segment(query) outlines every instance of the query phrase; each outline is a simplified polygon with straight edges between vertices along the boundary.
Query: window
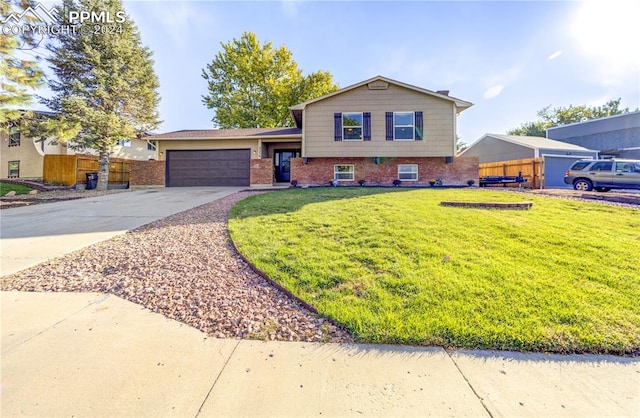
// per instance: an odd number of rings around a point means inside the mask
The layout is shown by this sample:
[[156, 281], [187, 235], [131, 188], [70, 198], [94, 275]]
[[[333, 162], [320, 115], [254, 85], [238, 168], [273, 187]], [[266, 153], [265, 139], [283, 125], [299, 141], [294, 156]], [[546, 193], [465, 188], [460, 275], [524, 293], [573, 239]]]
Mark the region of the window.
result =
[[371, 112], [347, 112], [345, 113], [334, 113], [334, 141], [371, 141]]
[[343, 136], [343, 140], [362, 140], [363, 138], [362, 134], [363, 126], [363, 117], [362, 113], [342, 113]]
[[418, 181], [418, 164], [402, 164], [398, 166], [398, 180], [414, 181]]
[[414, 112], [394, 112], [393, 118], [394, 122], [394, 140], [413, 140], [415, 128], [414, 127]]
[[630, 172], [632, 173], [636, 171], [634, 164], [631, 162], [616, 162], [616, 172]]
[[147, 144], [147, 150], [150, 151], [156, 151], [156, 142], [154, 141], [148, 141]]
[[334, 179], [337, 180], [354, 181], [354, 165], [334, 165]]
[[131, 147], [132, 143], [132, 141], [130, 140], [118, 140], [117, 145], [125, 147]]
[[598, 162], [593, 165], [589, 171], [611, 171], [613, 166], [613, 162]]
[[20, 162], [18, 161], [9, 161], [8, 164], [8, 177], [11, 178], [15, 178], [19, 177]]
[[9, 147], [20, 146], [20, 142], [21, 136], [18, 125], [12, 125], [10, 129], [9, 140]]
[[589, 161], [583, 161], [579, 162], [576, 162], [571, 168], [571, 170], [575, 170], [577, 171], [582, 170], [586, 167], [592, 162]]
[[422, 140], [424, 136], [423, 131], [423, 111], [417, 111], [415, 112], [385, 112], [386, 139], [388, 141], [403, 141]]

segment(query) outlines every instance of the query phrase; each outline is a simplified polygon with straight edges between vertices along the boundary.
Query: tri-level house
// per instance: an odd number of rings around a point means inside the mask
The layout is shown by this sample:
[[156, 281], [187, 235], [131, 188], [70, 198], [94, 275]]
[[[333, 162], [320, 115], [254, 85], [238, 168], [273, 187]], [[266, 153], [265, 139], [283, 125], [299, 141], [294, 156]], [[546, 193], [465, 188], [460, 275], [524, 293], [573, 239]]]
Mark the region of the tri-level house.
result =
[[158, 142], [158, 158], [165, 160], [165, 185], [170, 186], [225, 185], [260, 185], [296, 181], [298, 185], [315, 185], [337, 180], [339, 184], [357, 184], [362, 179], [369, 185], [392, 184], [394, 180], [401, 180], [403, 184], [423, 185], [434, 179], [441, 178], [444, 184], [464, 184], [478, 177], [478, 163], [476, 158], [456, 158], [456, 121], [458, 113], [470, 107], [472, 103], [450, 96], [447, 91], [433, 91], [379, 76], [291, 107], [295, 127], [217, 130], [186, 130], [154, 135], [153, 140]]

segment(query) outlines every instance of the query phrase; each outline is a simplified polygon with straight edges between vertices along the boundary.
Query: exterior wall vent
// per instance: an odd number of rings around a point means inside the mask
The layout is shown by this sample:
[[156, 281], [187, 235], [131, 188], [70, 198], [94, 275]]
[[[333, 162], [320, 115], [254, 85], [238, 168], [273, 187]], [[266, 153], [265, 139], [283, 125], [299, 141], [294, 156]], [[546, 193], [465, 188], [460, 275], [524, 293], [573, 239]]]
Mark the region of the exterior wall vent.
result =
[[388, 89], [389, 83], [384, 81], [378, 80], [368, 83], [368, 88], [371, 90], [384, 90]]

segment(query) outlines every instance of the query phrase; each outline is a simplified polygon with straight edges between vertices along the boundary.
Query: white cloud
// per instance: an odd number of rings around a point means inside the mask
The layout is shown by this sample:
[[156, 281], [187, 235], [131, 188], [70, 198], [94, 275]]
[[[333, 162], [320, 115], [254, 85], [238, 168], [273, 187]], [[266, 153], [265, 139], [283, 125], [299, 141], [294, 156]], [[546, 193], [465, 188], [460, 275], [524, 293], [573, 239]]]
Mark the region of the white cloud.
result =
[[302, 0], [281, 0], [281, 7], [286, 17], [291, 18], [295, 18], [298, 14], [298, 10], [302, 4]]
[[490, 99], [495, 97], [499, 95], [503, 90], [504, 86], [500, 85], [494, 85], [486, 90], [482, 96], [486, 99]]
[[[144, 14], [146, 19], [154, 21], [155, 29], [162, 32], [169, 37], [175, 46], [180, 47], [184, 47], [188, 46], [190, 34], [209, 30], [217, 24], [215, 17], [210, 13], [202, 13], [197, 2], [192, 3], [188, 2], [143, 2], [141, 6], [145, 12], [139, 11], [137, 13]], [[134, 8], [127, 8], [138, 11]], [[136, 5], [133, 1], [132, 5]]]
[[563, 51], [562, 50], [558, 50], [552, 54], [547, 58], [549, 61], [558, 58], [561, 54], [562, 56]]

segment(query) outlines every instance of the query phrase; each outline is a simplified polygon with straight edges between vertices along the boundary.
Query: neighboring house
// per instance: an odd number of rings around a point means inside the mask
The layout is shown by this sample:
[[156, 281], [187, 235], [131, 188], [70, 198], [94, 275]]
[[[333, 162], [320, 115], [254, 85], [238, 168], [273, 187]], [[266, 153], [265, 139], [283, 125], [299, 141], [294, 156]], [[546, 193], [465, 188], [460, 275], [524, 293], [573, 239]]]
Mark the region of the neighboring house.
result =
[[547, 138], [578, 145], [599, 151], [601, 157], [613, 157], [633, 159], [640, 159], [640, 111], [628, 113], [550, 128], [546, 132]]
[[[152, 135], [148, 135], [141, 138], [137, 138], [118, 141], [116, 145], [112, 147], [110, 157], [132, 160], [145, 161], [157, 159], [156, 144], [152, 139]], [[95, 154], [95, 151], [90, 150], [82, 153]]]
[[570, 187], [563, 182], [565, 172], [575, 161], [585, 158], [594, 158], [598, 157], [598, 152], [580, 146], [539, 137], [521, 136], [494, 134], [486, 134], [459, 154], [460, 157], [477, 157], [480, 164], [487, 163], [544, 157], [544, 170], [545, 188]]
[[0, 178], [20, 178], [30, 180], [42, 180], [43, 174], [43, 160], [45, 154], [60, 154], [65, 155], [73, 153], [63, 145], [50, 140], [44, 140], [36, 138], [26, 137], [20, 130], [19, 123], [14, 123], [10, 128], [10, 133], [0, 133]]
[[[50, 155], [97, 154], [92, 150], [73, 150], [60, 143], [50, 139], [42, 139], [27, 137], [20, 131], [19, 123], [11, 125], [9, 134], [0, 133], [0, 178], [19, 178], [23, 179], [41, 181], [43, 176], [44, 155]], [[111, 156], [133, 160], [145, 160], [156, 159], [155, 142], [147, 141], [148, 137], [140, 139], [121, 141], [113, 149]], [[55, 115], [54, 113], [38, 111], [39, 114]]]
[[167, 186], [223, 185], [258, 185], [297, 180], [299, 185], [324, 184], [336, 178], [341, 184], [358, 184], [359, 179], [371, 184], [390, 184], [397, 178], [408, 184], [428, 184], [430, 179], [441, 178], [445, 184], [464, 184], [471, 179], [477, 179], [477, 159], [455, 159], [456, 129], [456, 116], [473, 104], [453, 97], [444, 91], [435, 92], [379, 76], [295, 106], [290, 108], [296, 126], [292, 128], [273, 128], [179, 131], [152, 136], [158, 144], [158, 157], [166, 161], [165, 177]]

